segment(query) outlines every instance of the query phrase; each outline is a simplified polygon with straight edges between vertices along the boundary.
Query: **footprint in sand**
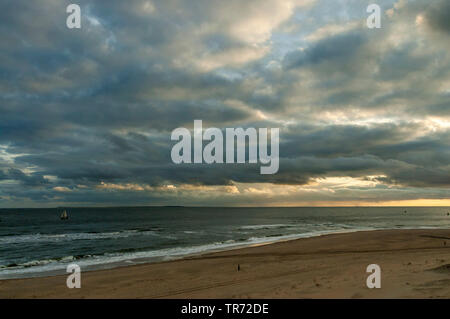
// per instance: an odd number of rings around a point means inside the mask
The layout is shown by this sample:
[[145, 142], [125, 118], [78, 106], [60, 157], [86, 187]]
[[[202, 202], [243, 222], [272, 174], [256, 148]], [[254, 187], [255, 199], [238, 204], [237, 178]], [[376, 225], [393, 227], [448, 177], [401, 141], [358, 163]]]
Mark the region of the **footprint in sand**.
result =
[[445, 264], [447, 265], [443, 265], [436, 268], [430, 269], [428, 270], [431, 271], [441, 273], [450, 274], [450, 264]]

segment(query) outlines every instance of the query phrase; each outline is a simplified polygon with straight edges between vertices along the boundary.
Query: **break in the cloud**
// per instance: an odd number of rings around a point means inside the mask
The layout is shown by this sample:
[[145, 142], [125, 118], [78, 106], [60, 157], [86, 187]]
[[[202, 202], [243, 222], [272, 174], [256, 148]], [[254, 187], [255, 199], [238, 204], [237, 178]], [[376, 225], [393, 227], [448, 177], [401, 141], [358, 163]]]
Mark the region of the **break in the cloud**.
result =
[[[365, 25], [367, 5], [374, 1], [288, 0], [235, 0], [95, 1], [78, 0], [82, 10], [82, 30], [68, 30], [65, 25], [67, 1], [42, 0], [32, 1], [19, 0], [0, 2], [0, 206], [104, 205], [344, 205], [397, 204], [450, 204], [450, 166], [450, 5], [446, 0], [377, 0], [383, 10], [382, 29], [369, 30]], [[274, 175], [259, 175], [259, 165], [173, 165], [170, 159], [170, 131], [179, 126], [192, 127], [193, 119], [203, 119], [204, 125], [219, 127], [280, 127], [280, 171]]]

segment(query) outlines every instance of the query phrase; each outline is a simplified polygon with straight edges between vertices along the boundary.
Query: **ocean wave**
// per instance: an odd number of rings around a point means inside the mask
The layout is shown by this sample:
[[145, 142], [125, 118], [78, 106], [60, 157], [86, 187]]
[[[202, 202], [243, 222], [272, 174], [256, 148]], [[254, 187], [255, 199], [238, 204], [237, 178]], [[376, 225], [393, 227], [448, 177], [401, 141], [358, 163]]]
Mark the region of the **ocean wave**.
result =
[[22, 263], [16, 264], [15, 263], [6, 265], [0, 265], [0, 269], [21, 269], [33, 267], [37, 266], [41, 266], [54, 263], [65, 263], [74, 261], [86, 258], [92, 257], [92, 255], [78, 255], [74, 256], [66, 256], [58, 258], [54, 258], [38, 260], [34, 260]]
[[351, 229], [355, 227], [355, 226], [347, 224], [342, 224], [327, 222], [320, 223], [306, 222], [301, 223], [285, 224], [271, 224], [249, 225], [241, 226], [237, 229], [246, 231], [257, 230], [274, 230], [278, 229], [301, 230], [319, 230], [342, 229]]
[[184, 231], [183, 232], [183, 233], [188, 234], [202, 234], [205, 232], [203, 231], [196, 231], [190, 230], [186, 230]]
[[125, 238], [132, 236], [164, 236], [156, 231], [152, 230], [138, 230], [130, 230], [107, 232], [93, 232], [75, 233], [53, 234], [41, 234], [41, 233], [21, 235], [5, 236], [0, 236], [0, 244], [8, 244], [31, 243], [54, 242], [80, 240], [105, 239]]
[[252, 230], [269, 229], [273, 229], [295, 227], [300, 225], [290, 224], [263, 224], [261, 225], [250, 225], [240, 226], [239, 229], [246, 230]]

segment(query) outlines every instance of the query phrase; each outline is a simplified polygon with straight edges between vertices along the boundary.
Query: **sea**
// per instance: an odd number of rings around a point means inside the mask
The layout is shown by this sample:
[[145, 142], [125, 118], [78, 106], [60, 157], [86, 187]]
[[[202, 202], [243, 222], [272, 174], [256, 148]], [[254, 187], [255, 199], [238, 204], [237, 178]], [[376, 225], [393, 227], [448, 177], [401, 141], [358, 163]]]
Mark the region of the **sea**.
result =
[[450, 207], [344, 207], [251, 208], [188, 207], [110, 207], [106, 208], [67, 208], [69, 220], [60, 220], [61, 209], [0, 209], [0, 279], [18, 278], [65, 274], [68, 265], [74, 263], [80, 266], [82, 271], [111, 268], [142, 263], [164, 261], [205, 253], [308, 237], [321, 236], [326, 234], [385, 229], [421, 229], [450, 228]]

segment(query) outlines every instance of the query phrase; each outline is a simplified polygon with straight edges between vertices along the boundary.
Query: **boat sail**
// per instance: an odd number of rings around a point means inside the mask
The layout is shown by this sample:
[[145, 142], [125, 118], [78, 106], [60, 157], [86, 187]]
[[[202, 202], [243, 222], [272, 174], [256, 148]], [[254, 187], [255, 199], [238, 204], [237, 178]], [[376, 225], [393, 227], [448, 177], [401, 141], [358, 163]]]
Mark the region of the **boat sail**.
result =
[[66, 210], [64, 210], [61, 215], [60, 218], [62, 220], [67, 220], [69, 218], [67, 213]]

